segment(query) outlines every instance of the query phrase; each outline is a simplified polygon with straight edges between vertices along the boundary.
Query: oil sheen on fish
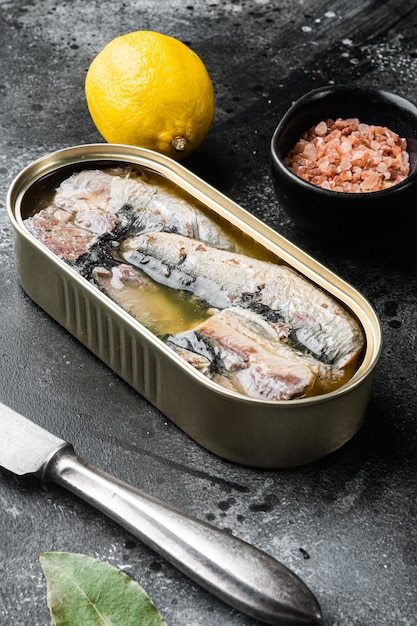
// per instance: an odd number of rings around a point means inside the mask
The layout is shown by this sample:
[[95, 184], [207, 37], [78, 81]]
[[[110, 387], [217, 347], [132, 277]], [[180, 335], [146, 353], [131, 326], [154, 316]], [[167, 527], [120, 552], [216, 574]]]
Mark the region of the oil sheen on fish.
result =
[[246, 255], [213, 248], [195, 240], [177, 235], [159, 232], [139, 235], [124, 242], [122, 247], [124, 260], [142, 269], [155, 280], [171, 287], [191, 292], [207, 301], [211, 306], [222, 308], [238, 306], [258, 312], [273, 326], [278, 334], [294, 346], [306, 351], [320, 360], [337, 368], [345, 367], [357, 358], [363, 346], [363, 335], [357, 321], [334, 299], [286, 265], [254, 259]]

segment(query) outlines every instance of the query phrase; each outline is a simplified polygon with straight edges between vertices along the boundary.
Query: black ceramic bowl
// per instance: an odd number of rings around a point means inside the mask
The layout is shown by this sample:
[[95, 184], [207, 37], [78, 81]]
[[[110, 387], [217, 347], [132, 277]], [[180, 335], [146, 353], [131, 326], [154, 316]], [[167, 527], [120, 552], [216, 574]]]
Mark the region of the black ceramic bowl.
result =
[[[413, 225], [417, 202], [417, 107], [405, 98], [379, 89], [342, 85], [317, 89], [307, 94], [294, 103], [281, 120], [273, 135], [271, 144], [272, 162], [272, 171], [275, 189], [279, 204], [296, 224], [307, 232], [333, 243], [340, 241], [375, 243], [379, 241], [396, 240]], [[330, 191], [305, 181], [288, 169], [283, 160], [304, 132], [321, 121], [329, 118], [357, 118], [364, 123], [386, 126], [407, 140], [407, 150], [410, 156], [410, 173], [404, 181], [380, 191], [359, 193]]]

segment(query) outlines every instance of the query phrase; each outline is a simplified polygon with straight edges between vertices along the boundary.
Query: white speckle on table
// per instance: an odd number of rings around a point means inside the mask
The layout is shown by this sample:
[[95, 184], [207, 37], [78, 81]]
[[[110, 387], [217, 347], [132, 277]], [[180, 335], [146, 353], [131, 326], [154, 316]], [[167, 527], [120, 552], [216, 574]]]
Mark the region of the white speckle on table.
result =
[[5, 509], [6, 512], [12, 515], [13, 518], [15, 519], [20, 516], [21, 513], [20, 512], [18, 508], [14, 505], [11, 507], [9, 507]]

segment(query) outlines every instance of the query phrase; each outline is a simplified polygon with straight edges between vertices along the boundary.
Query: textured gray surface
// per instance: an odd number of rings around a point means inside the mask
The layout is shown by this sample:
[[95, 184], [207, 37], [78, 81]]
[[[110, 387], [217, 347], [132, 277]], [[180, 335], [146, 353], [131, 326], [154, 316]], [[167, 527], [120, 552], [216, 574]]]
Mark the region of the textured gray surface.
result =
[[[75, 444], [77, 451], [104, 469], [154, 495], [232, 532], [272, 554], [300, 575], [319, 598], [327, 626], [411, 626], [417, 619], [416, 575], [416, 378], [417, 320], [416, 253], [411, 247], [398, 252], [390, 245], [378, 255], [327, 249], [295, 229], [275, 201], [269, 167], [269, 141], [275, 126], [292, 100], [313, 88], [333, 81], [383, 86], [417, 102], [415, 39], [417, 10], [414, 2], [393, 0], [383, 3], [337, 0], [210, 2], [173, 0], [32, 2], [0, 0], [0, 300], [0, 399]], [[114, 36], [137, 29], [159, 30], [187, 42], [205, 61], [217, 92], [216, 122], [200, 151], [184, 164], [353, 284], [370, 300], [381, 317], [385, 338], [366, 421], [357, 436], [340, 451], [311, 466], [285, 471], [259, 471], [230, 464], [204, 451], [118, 378], [30, 301], [20, 288], [14, 265], [12, 237], [5, 210], [6, 191], [14, 176], [33, 159], [65, 146], [101, 141], [86, 110], [83, 82], [92, 57]], [[41, 551], [65, 550], [93, 555], [123, 569], [146, 589], [171, 626], [248, 626], [256, 623], [204, 592], [120, 528], [62, 490], [0, 472], [0, 624], [6, 626], [43, 626], [50, 623], [45, 582], [38, 562]]]

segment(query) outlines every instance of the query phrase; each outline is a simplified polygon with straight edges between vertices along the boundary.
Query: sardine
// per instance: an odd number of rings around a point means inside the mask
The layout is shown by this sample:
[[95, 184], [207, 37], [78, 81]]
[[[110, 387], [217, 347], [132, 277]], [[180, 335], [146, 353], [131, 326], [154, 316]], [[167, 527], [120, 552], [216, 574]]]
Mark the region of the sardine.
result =
[[109, 176], [105, 172], [85, 170], [63, 181], [59, 187], [50, 205], [24, 220], [25, 226], [31, 233], [49, 249], [63, 259], [69, 261], [73, 261], [85, 254], [102, 235], [113, 232], [118, 225], [119, 221], [117, 217], [107, 210], [109, 199], [109, 190], [106, 186]]
[[95, 228], [95, 221], [91, 218], [97, 213], [105, 212], [112, 215], [125, 225], [125, 229], [132, 234], [144, 232], [162, 231], [173, 232], [197, 239], [219, 248], [231, 249], [233, 245], [220, 226], [177, 192], [173, 186], [161, 179], [149, 182], [140, 176], [138, 171], [127, 166], [106, 170], [85, 170], [75, 173], [61, 183], [57, 189], [53, 202], [56, 207], [72, 213], [74, 223], [88, 229]]
[[141, 183], [140, 178], [130, 178], [131, 168], [118, 167], [106, 170], [93, 169], [76, 172], [61, 182], [56, 191], [53, 201], [54, 205], [71, 213], [93, 208], [98, 208], [107, 212], [114, 214], [125, 205], [141, 207], [140, 201], [144, 206], [154, 192]]
[[321, 361], [310, 354], [299, 350], [289, 341], [283, 336], [279, 328], [269, 323], [262, 315], [251, 310], [236, 306], [223, 310], [223, 315], [229, 325], [266, 349], [290, 361], [298, 362], [309, 368], [315, 378], [315, 386], [322, 391], [327, 391], [340, 385], [341, 377], [340, 371], [335, 369], [329, 364]]
[[219, 226], [202, 212], [179, 195], [166, 183], [159, 179], [153, 183], [141, 178], [139, 171], [127, 166], [121, 166], [106, 170], [91, 169], [77, 172], [62, 181], [57, 188], [49, 206], [24, 220], [25, 226], [40, 241], [61, 258], [70, 262], [75, 269], [89, 279], [93, 267], [109, 259], [118, 259], [118, 249], [121, 241], [128, 236], [141, 232], [164, 230], [198, 238], [231, 249], [232, 244]]
[[50, 206], [31, 217], [25, 220], [25, 225], [29, 232], [52, 252], [61, 258], [67, 261], [73, 261], [85, 254], [98, 238], [95, 233], [80, 227], [73, 222], [70, 214], [63, 210]]
[[246, 255], [213, 248], [198, 241], [173, 234], [158, 232], [138, 235], [123, 242], [122, 251], [125, 260], [143, 270], [154, 280], [174, 288], [188, 291], [200, 297], [210, 305], [221, 309], [232, 306], [239, 306], [260, 313], [275, 329], [280, 336], [316, 358], [337, 368], [343, 368], [356, 361], [363, 347], [364, 340], [362, 330], [354, 317], [332, 297], [286, 265], [254, 259]]
[[316, 381], [315, 373], [306, 359], [287, 346], [269, 340], [265, 337], [260, 342], [258, 334], [246, 325], [245, 315], [241, 316], [238, 307], [217, 312], [207, 320], [192, 330], [169, 337], [168, 344], [186, 360], [214, 381], [224, 386], [251, 397], [270, 401], [287, 400], [303, 397], [311, 391]]

